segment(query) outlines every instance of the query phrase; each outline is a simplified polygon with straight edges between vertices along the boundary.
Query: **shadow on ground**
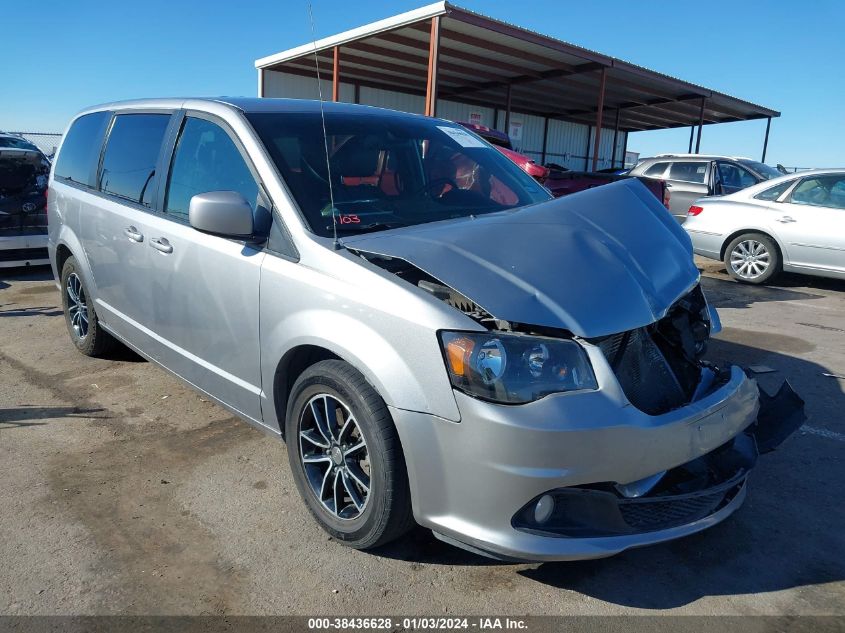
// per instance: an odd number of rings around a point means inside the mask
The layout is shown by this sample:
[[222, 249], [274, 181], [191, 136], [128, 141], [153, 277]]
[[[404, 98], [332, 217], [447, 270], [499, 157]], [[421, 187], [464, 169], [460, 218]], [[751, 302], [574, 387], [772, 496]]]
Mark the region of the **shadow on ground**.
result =
[[106, 410], [102, 408], [96, 408], [61, 406], [38, 406], [22, 405], [17, 407], [0, 408], [0, 430], [12, 428], [43, 425], [43, 422], [33, 422], [33, 420], [68, 418], [105, 419], [111, 417], [103, 414]]
[[52, 271], [50, 266], [36, 266], [32, 267], [20, 267], [16, 268], [0, 269], [0, 290], [10, 287], [9, 281], [47, 281], [53, 279]]
[[817, 277], [788, 273], [783, 273], [777, 276], [772, 284], [758, 286], [734, 281], [724, 269], [708, 265], [698, 265], [703, 274], [701, 283], [710, 301], [718, 307], [746, 308], [755, 302], [812, 300], [824, 297], [826, 292], [845, 292], [845, 280]]
[[8, 317], [48, 316], [47, 317], [61, 316], [63, 313], [62, 309], [51, 306], [37, 306], [39, 307], [16, 308], [4, 310], [0, 310], [0, 318]]

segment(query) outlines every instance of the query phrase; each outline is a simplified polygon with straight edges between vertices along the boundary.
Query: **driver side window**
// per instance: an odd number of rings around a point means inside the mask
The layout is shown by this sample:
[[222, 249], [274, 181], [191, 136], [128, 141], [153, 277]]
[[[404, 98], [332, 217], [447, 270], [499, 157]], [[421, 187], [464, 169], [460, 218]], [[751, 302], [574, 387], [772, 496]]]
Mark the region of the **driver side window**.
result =
[[187, 219], [190, 200], [194, 195], [214, 191], [235, 191], [241, 194], [255, 211], [259, 192], [258, 185], [236, 145], [225, 131], [216, 124], [204, 119], [187, 117], [185, 121], [176, 146], [168, 183], [165, 210], [168, 214]]
[[719, 182], [724, 186], [738, 189], [742, 189], [754, 185], [757, 181], [751, 173], [744, 169], [734, 164], [723, 162], [718, 162]]

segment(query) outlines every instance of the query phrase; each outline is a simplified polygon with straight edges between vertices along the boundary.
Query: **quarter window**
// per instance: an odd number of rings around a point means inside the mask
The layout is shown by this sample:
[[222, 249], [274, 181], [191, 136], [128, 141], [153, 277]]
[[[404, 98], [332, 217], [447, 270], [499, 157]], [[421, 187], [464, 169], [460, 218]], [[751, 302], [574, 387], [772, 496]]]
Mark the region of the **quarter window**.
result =
[[773, 187], [771, 187], [754, 196], [757, 199], [767, 201], [775, 201], [796, 181], [792, 180], [789, 180]]
[[255, 211], [259, 192], [258, 185], [237, 147], [230, 137], [220, 126], [205, 119], [188, 117], [185, 121], [176, 149], [169, 180], [165, 212], [187, 219], [190, 200], [194, 195], [215, 191], [234, 191], [240, 193]]
[[676, 162], [671, 165], [669, 172], [668, 179], [672, 180], [695, 183], [704, 183], [705, 181], [707, 166], [707, 162]]
[[111, 116], [110, 112], [103, 111], [90, 114], [77, 118], [71, 126], [63, 141], [55, 167], [55, 176], [70, 181], [89, 186], [93, 186], [95, 166], [99, 156], [104, 129]]
[[148, 207], [153, 203], [155, 170], [163, 138], [170, 119], [170, 114], [127, 114], [116, 116], [107, 143], [99, 180], [101, 191]]

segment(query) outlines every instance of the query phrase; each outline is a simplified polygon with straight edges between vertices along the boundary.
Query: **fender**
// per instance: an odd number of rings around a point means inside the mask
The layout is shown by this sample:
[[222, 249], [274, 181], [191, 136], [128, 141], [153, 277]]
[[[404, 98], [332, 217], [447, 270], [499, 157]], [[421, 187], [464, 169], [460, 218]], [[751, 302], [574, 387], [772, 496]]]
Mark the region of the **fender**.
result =
[[[329, 309], [310, 309], [296, 312], [277, 322], [270, 328], [262, 327], [262, 350], [275, 350], [273, 355], [262, 355], [262, 407], [265, 423], [270, 425], [281, 424], [286, 412], [277, 411], [273, 392], [276, 369], [287, 353], [300, 346], [309, 345], [325, 349], [358, 369], [389, 406], [413, 411], [432, 414], [454, 421], [459, 421], [460, 417], [436, 338], [432, 335], [428, 351], [412, 341], [419, 338], [413, 334], [403, 338], [414, 351], [397, 349], [397, 341], [391, 341], [379, 331], [355, 317]], [[336, 332], [343, 332], [343, 337], [330, 337]], [[432, 371], [432, 367], [441, 367], [442, 371]]]

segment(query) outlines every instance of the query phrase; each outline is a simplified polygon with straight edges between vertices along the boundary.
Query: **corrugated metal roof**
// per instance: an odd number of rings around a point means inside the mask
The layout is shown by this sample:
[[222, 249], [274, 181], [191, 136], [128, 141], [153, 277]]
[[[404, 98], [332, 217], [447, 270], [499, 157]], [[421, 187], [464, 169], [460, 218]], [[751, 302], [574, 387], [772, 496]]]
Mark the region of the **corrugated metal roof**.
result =
[[339, 47], [339, 71], [343, 81], [371, 89], [390, 90], [411, 95], [425, 95], [431, 19], [440, 18], [440, 38], [438, 64], [438, 97], [464, 103], [505, 109], [509, 89], [511, 107], [527, 113], [594, 125], [597, 119], [597, 99], [602, 73], [606, 78], [602, 126], [614, 127], [618, 116], [620, 129], [632, 131], [696, 125], [702, 115], [704, 124], [780, 116], [774, 110], [609, 56], [443, 2], [439, 2], [256, 60], [256, 68], [315, 77], [314, 54], [318, 54], [323, 79], [332, 79], [334, 47]]

